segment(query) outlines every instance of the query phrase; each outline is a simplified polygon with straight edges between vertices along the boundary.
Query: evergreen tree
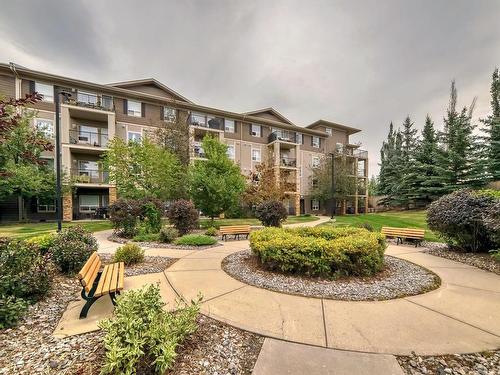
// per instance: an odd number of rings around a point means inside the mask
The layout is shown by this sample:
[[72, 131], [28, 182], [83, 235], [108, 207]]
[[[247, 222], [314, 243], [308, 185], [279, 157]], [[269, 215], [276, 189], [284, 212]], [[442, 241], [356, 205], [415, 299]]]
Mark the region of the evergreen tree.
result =
[[400, 185], [398, 191], [399, 196], [395, 198], [402, 206], [409, 207], [413, 193], [413, 181], [409, 172], [413, 170], [415, 165], [414, 154], [416, 146], [418, 141], [417, 136], [417, 131], [414, 127], [414, 124], [408, 115], [403, 123], [403, 128], [401, 134], [402, 139], [401, 154], [401, 164], [399, 167], [402, 173], [399, 183]]
[[401, 167], [403, 164], [403, 137], [399, 129], [388, 144], [387, 151], [386, 170], [385, 183], [386, 185], [384, 195], [387, 195], [381, 202], [386, 205], [393, 206], [401, 206], [404, 202], [402, 198], [402, 182], [401, 182], [404, 171]]
[[389, 132], [387, 138], [387, 140], [383, 142], [380, 152], [380, 156], [381, 160], [380, 164], [379, 181], [378, 191], [380, 195], [388, 195], [390, 191], [390, 187], [388, 182], [388, 178], [390, 173], [389, 162], [392, 156], [394, 149], [394, 127], [392, 121], [389, 126]]
[[487, 174], [486, 178], [489, 180], [498, 181], [500, 180], [500, 75], [499, 70], [497, 67], [492, 74], [492, 82], [490, 91], [491, 95], [491, 105], [492, 113], [485, 119], [480, 120], [484, 126], [482, 129], [486, 134], [485, 138], [484, 156], [485, 166]]

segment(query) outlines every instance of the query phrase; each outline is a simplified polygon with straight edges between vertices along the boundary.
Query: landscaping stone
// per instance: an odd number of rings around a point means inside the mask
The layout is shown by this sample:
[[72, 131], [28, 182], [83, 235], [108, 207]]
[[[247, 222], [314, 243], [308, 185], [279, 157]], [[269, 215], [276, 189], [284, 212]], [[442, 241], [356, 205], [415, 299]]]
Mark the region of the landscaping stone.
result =
[[220, 241], [212, 245], [200, 246], [176, 245], [173, 243], [149, 242], [137, 242], [117, 236], [116, 234], [113, 234], [107, 238], [110, 241], [122, 244], [125, 244], [129, 242], [134, 243], [144, 248], [162, 248], [182, 250], [203, 250], [212, 248], [224, 245]]
[[439, 277], [428, 270], [404, 260], [389, 256], [385, 256], [385, 269], [379, 274], [372, 277], [352, 277], [333, 280], [294, 275], [265, 270], [250, 250], [244, 250], [230, 255], [223, 260], [222, 267], [230, 275], [241, 281], [255, 286], [280, 292], [320, 298], [357, 301], [370, 300], [384, 300], [420, 294], [436, 288], [440, 285]]
[[[162, 272], [177, 261], [178, 259], [161, 256], [145, 256], [144, 261], [138, 264], [129, 265], [125, 266], [125, 276], [132, 276], [153, 273], [158, 273]], [[103, 263], [107, 263], [112, 262], [112, 255], [108, 254], [100, 254], [101, 259]]]

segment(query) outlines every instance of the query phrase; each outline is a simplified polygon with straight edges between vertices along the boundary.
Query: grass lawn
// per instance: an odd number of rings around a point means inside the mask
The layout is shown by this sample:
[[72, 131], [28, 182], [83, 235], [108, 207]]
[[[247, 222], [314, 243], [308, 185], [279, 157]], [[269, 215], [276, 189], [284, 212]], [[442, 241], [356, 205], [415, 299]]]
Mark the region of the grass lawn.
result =
[[[51, 222], [49, 223], [20, 223], [0, 225], [0, 237], [13, 237], [21, 239], [25, 239], [51, 232], [55, 232], [57, 228], [57, 222]], [[113, 228], [111, 224], [108, 220], [96, 220], [92, 221], [63, 223], [63, 228], [72, 226], [79, 225], [92, 232], [104, 230]]]
[[395, 212], [373, 213], [357, 215], [349, 215], [339, 216], [335, 218], [335, 222], [331, 221], [322, 225], [347, 225], [356, 226], [363, 223], [369, 223], [375, 230], [379, 230], [384, 226], [407, 228], [418, 228], [425, 229], [425, 240], [437, 242], [444, 242], [437, 235], [428, 229], [426, 221], [426, 211], [419, 210], [421, 211], [401, 211]]
[[[239, 219], [215, 219], [213, 227], [219, 228], [220, 226], [235, 225], [243, 225], [247, 224], [252, 225], [261, 225], [260, 221], [255, 218], [243, 218]], [[318, 220], [320, 219], [315, 216], [289, 216], [285, 224], [289, 224], [307, 222]], [[211, 226], [211, 220], [204, 218], [200, 220], [200, 226], [203, 228], [207, 228]]]

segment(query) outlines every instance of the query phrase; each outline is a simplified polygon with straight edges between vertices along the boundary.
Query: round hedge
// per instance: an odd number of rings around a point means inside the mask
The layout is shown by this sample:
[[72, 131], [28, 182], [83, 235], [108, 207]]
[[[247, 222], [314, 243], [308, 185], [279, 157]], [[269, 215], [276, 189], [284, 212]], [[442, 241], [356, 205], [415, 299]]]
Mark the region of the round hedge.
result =
[[289, 229], [275, 228], [267, 228], [253, 232], [250, 236], [250, 246], [252, 251], [266, 268], [291, 273], [304, 274], [312, 276], [334, 277], [343, 276], [370, 276], [382, 270], [384, 262], [384, 254], [386, 247], [385, 239], [380, 233], [370, 232], [363, 228], [346, 227], [336, 228], [324, 226], [326, 227], [306, 227]]

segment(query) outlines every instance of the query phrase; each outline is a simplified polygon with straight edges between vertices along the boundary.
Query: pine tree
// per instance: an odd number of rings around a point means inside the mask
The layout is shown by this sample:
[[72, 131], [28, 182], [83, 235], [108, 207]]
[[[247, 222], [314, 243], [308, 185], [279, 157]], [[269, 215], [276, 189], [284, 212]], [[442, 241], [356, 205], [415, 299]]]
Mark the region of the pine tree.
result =
[[381, 162], [380, 161], [379, 183], [378, 192], [382, 195], [388, 195], [390, 191], [390, 187], [388, 183], [389, 167], [389, 161], [392, 157], [394, 146], [394, 127], [392, 121], [389, 126], [389, 132], [387, 138], [387, 140], [383, 142], [380, 152]]
[[399, 187], [398, 191], [400, 195], [395, 199], [408, 209], [411, 202], [413, 183], [409, 173], [415, 167], [414, 152], [418, 141], [417, 136], [417, 131], [414, 127], [414, 124], [408, 115], [403, 123], [403, 128], [401, 134], [402, 139], [401, 154], [401, 164], [399, 168], [402, 172], [402, 176], [399, 182]]
[[401, 168], [403, 161], [403, 137], [399, 129], [388, 144], [387, 151], [388, 151], [385, 170], [386, 170], [385, 182], [386, 186], [384, 192], [385, 197], [380, 203], [391, 206], [400, 206], [404, 203], [402, 197], [402, 185], [401, 180], [404, 172]]
[[487, 175], [485, 179], [495, 181], [500, 180], [500, 75], [499, 70], [497, 67], [492, 74], [492, 82], [490, 91], [491, 95], [491, 105], [492, 113], [485, 119], [480, 120], [484, 126], [482, 129], [486, 135], [485, 137], [484, 158]]

